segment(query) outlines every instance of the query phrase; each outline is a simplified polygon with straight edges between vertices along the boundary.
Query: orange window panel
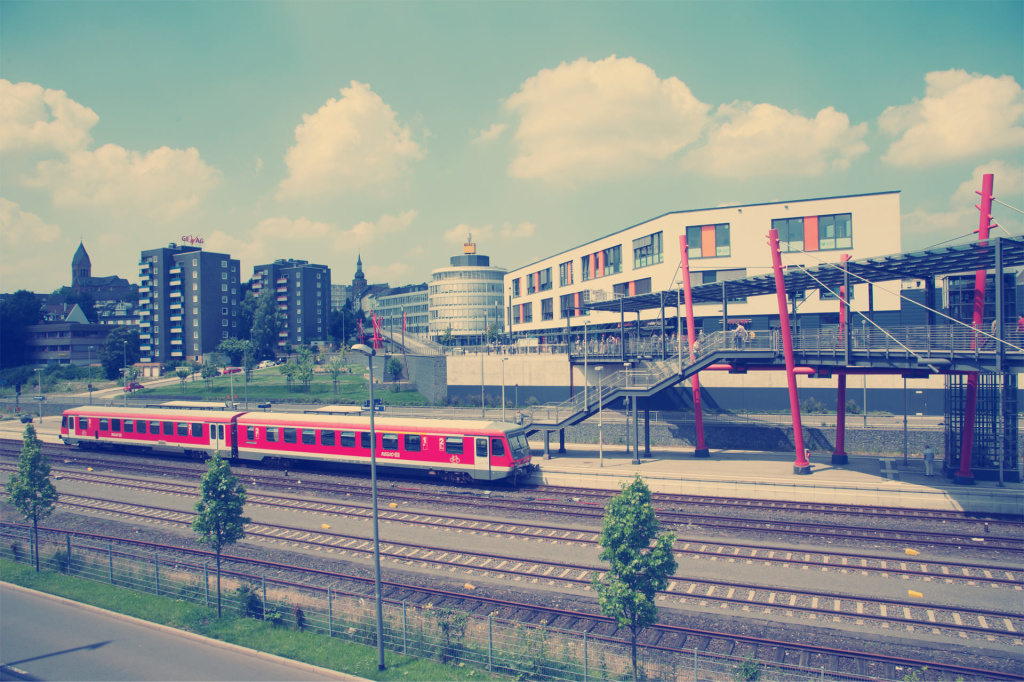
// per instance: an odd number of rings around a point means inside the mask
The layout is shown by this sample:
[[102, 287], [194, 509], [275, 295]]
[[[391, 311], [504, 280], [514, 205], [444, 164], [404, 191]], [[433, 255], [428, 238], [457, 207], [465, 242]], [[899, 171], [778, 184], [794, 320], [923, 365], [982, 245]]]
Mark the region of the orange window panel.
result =
[[576, 292], [574, 295], [575, 312], [575, 316], [580, 316], [580, 296], [581, 298], [580, 292]]
[[714, 257], [716, 253], [715, 226], [702, 226], [701, 231], [701, 238], [702, 242], [701, 247], [703, 257]]
[[811, 217], [804, 217], [804, 250], [809, 251], [815, 251], [819, 249], [818, 220], [816, 215]]
[[628, 284], [629, 296], [635, 296], [636, 294], [636, 282], [631, 280]]

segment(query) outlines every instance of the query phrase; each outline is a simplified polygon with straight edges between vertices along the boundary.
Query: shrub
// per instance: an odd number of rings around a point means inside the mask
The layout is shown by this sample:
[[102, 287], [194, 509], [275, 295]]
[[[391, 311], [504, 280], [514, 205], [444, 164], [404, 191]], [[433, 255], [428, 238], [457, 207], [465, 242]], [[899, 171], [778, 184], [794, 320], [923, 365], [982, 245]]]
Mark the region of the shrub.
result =
[[252, 585], [242, 584], [236, 590], [236, 595], [238, 606], [239, 614], [244, 617], [259, 619], [263, 618], [263, 603], [256, 589]]
[[441, 637], [440, 659], [442, 663], [458, 662], [462, 641], [468, 625], [468, 614], [454, 610], [449, 607], [444, 607], [432, 612], [435, 623]]
[[303, 609], [296, 603], [293, 608], [293, 613], [295, 625], [295, 628], [301, 631], [305, 629], [306, 625], [305, 615]]
[[51, 560], [52, 564], [57, 571], [65, 574], [70, 573], [71, 563], [71, 558], [65, 550], [58, 549], [54, 554]]
[[735, 679], [740, 682], [756, 682], [760, 679], [762, 671], [760, 665], [751, 657], [746, 659], [743, 663], [736, 667], [735, 672]]
[[853, 399], [848, 399], [846, 406], [846, 412], [849, 414], [861, 414], [862, 410], [861, 406]]

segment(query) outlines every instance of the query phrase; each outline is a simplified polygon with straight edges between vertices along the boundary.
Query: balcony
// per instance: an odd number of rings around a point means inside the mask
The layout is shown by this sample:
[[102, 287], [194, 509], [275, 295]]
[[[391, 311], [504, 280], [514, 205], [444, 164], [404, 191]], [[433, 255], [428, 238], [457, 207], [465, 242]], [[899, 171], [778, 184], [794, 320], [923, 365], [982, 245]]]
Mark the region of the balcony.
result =
[[144, 270], [139, 272], [140, 279], [144, 282], [147, 280], [151, 279], [151, 274], [147, 271]]
[[182, 283], [182, 279], [173, 279], [169, 281], [169, 286], [174, 287], [180, 287]]
[[183, 305], [180, 302], [176, 303], [171, 303], [168, 307], [172, 310], [182, 310]]
[[286, 286], [280, 286], [276, 288], [276, 292], [279, 293], [287, 293], [287, 289], [288, 290]]
[[150, 345], [140, 345], [140, 353], [147, 353], [147, 355], [150, 350], [151, 352], [152, 346]]
[[152, 267], [152, 262], [148, 261], [140, 261], [138, 265], [139, 265], [140, 269], [148, 269]]
[[183, 332], [183, 328], [179, 326], [177, 327], [171, 327], [169, 331], [173, 334], [182, 334]]
[[183, 344], [183, 340], [179, 339], [173, 339], [169, 341], [172, 346], [180, 346]]
[[181, 298], [182, 296], [182, 292], [180, 291], [171, 291], [169, 295], [172, 298]]
[[169, 322], [181, 322], [183, 318], [182, 317], [181, 315], [178, 315], [174, 316], [170, 316], [169, 318]]
[[141, 339], [139, 340], [144, 340], [149, 341], [152, 337], [151, 333], [146, 332], [148, 333], [141, 333], [139, 337]]
[[[151, 315], [152, 311], [151, 310], [143, 309], [144, 310], [139, 310], [138, 313], [140, 316], [144, 316]], [[147, 324], [149, 323], [145, 323], [143, 324]]]
[[282, 331], [280, 332], [279, 333], [279, 338], [286, 338], [290, 335], [288, 331]]
[[172, 350], [170, 354], [173, 357], [179, 357], [177, 358], [183, 357], [183, 351], [179, 350]]
[[167, 272], [171, 275], [180, 275], [182, 272], [182, 268], [179, 266], [172, 268]]
[[152, 299], [148, 297], [147, 298], [143, 298], [139, 300], [139, 306], [148, 305], [152, 302]]
[[274, 282], [279, 285], [283, 284], [287, 284], [288, 280], [287, 277], [281, 277], [283, 278], [279, 278]]

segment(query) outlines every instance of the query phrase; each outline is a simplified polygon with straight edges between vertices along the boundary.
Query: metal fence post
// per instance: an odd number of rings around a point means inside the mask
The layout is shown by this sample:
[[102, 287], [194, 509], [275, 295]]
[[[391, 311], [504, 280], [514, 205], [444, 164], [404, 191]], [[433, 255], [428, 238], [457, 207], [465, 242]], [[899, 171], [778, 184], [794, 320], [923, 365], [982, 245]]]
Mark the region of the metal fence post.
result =
[[262, 620], [266, 621], [267, 603], [266, 584], [265, 575], [261, 576], [262, 584]]
[[72, 574], [72, 564], [71, 545], [71, 541], [70, 534], [66, 534], [66, 553], [68, 573], [69, 575]]
[[698, 651], [695, 647], [694, 652], [694, 681], [697, 682], [699, 679], [699, 666]]
[[583, 634], [583, 645], [584, 657], [583, 674], [583, 678], [584, 682], [588, 682], [588, 643], [587, 634], [585, 631]]
[[113, 585], [114, 583], [113, 571], [112, 550], [112, 542], [108, 541], [108, 560], [109, 580], [109, 584]]
[[332, 593], [329, 585], [327, 589], [328, 607], [328, 636], [329, 638], [333, 637], [333, 610]]
[[208, 563], [204, 563], [204, 574], [205, 596], [205, 602], [207, 609], [210, 605], [209, 577], [208, 574]]
[[408, 654], [407, 647], [407, 605], [404, 599], [402, 602], [403, 624], [403, 654]]
[[493, 641], [492, 620], [492, 616], [488, 614], [488, 672], [492, 672], [493, 668]]
[[156, 552], [154, 555], [154, 569], [155, 591], [156, 596], [159, 596], [160, 592], [159, 585], [159, 560], [158, 555]]

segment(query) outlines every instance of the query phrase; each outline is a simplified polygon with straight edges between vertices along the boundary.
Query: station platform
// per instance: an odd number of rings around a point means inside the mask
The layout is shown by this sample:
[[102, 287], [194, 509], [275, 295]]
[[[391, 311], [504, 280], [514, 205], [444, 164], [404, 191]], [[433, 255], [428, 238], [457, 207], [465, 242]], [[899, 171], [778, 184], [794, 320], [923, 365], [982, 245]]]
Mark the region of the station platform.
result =
[[814, 452], [809, 455], [812, 472], [808, 475], [793, 474], [794, 454], [711, 449], [709, 458], [696, 458], [692, 450], [651, 446], [651, 457], [642, 457], [638, 466], [622, 445], [605, 446], [601, 457], [598, 445], [567, 444], [565, 453], [556, 454], [557, 447], [551, 448], [551, 459], [546, 460], [535, 450], [534, 461], [540, 468], [530, 481], [538, 484], [615, 489], [639, 472], [652, 491], [679, 494], [889, 507], [949, 510], [991, 514], [1015, 514], [1024, 518], [1024, 486], [1019, 483], [1006, 483], [1001, 489], [996, 481], [979, 480], [972, 486], [957, 485], [940, 474], [941, 461], [936, 461], [936, 475], [925, 477], [923, 458], [911, 457], [905, 466], [902, 456], [849, 455], [847, 465], [831, 465], [831, 453]]

